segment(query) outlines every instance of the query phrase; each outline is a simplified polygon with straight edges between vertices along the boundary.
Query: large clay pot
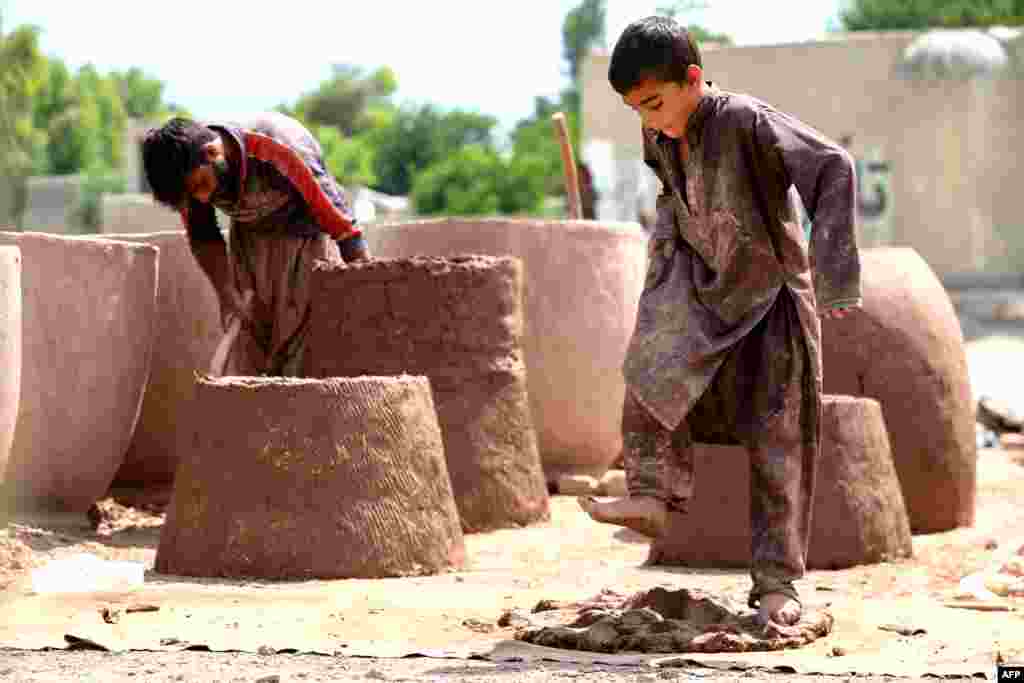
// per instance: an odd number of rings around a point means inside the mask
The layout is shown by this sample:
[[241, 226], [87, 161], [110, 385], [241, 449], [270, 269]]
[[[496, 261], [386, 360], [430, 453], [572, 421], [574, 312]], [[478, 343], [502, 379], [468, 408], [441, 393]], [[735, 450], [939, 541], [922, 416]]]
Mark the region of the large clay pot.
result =
[[155, 326], [158, 248], [94, 238], [0, 232], [0, 244], [20, 246], [22, 256], [23, 328], [21, 401], [5, 485], [17, 503], [83, 512], [97, 499], [104, 495], [122, 462], [136, 424], [149, 371]]
[[256, 577], [269, 579], [374, 578], [436, 573], [463, 565], [464, 545], [429, 383], [425, 377], [390, 377], [332, 378], [324, 380], [264, 377], [199, 378], [196, 399], [202, 416], [193, 423], [194, 448], [183, 457], [167, 521], [162, 531], [155, 566], [158, 572], [194, 576]]
[[109, 235], [109, 239], [153, 245], [160, 249], [160, 259], [156, 330], [150, 374], [138, 423], [124, 461], [118, 471], [114, 482], [116, 486], [144, 488], [171, 484], [182, 453], [190, 447], [187, 431], [191, 424], [189, 413], [195, 394], [195, 373], [207, 371], [216, 346], [223, 333], [216, 293], [192, 254], [184, 231]]
[[[825, 395], [823, 402], [821, 453], [817, 469], [811, 533], [807, 563], [810, 569], [836, 569], [909, 557], [912, 553], [912, 540], [904, 503], [894, 467], [880, 404], [872, 399]], [[655, 564], [723, 567], [750, 565], [750, 460], [748, 451], [741, 446], [695, 445], [695, 491], [687, 513], [672, 515], [667, 534], [651, 544], [649, 562]]]
[[551, 482], [564, 474], [601, 475], [619, 455], [621, 444], [620, 423], [625, 389], [622, 370], [625, 351], [632, 333], [646, 265], [646, 237], [639, 224], [584, 221], [450, 218], [371, 226], [367, 233], [375, 256], [397, 258], [417, 255], [446, 256], [468, 253], [517, 256], [524, 265], [525, 355], [530, 402], [546, 477]]
[[18, 411], [21, 380], [22, 352], [22, 298], [21, 275], [21, 252], [16, 246], [0, 247], [0, 369], [0, 464], [0, 483], [4, 478], [4, 474], [11, 450]]
[[319, 378], [411, 374], [428, 376], [444, 441], [444, 452], [464, 532], [475, 532], [530, 524], [549, 519], [549, 501], [530, 412], [522, 350], [522, 269], [518, 259], [475, 256], [463, 258], [378, 259], [368, 263], [317, 265], [312, 276], [312, 311], [305, 358], [305, 375]]
[[973, 524], [975, 512], [976, 470], [975, 413], [961, 329], [952, 302], [933, 271], [915, 250], [908, 248], [874, 248], [861, 250], [864, 307], [841, 319], [825, 319], [822, 326], [824, 389], [828, 393], [870, 397], [880, 401], [888, 429], [895, 464], [913, 533], [936, 532]]

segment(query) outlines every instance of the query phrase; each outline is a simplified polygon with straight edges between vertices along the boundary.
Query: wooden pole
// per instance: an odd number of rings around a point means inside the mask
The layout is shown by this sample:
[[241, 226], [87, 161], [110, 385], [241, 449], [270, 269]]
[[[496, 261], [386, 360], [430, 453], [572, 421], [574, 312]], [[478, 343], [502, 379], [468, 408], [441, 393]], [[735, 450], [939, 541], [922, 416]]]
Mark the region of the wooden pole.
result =
[[562, 156], [567, 196], [568, 218], [573, 219], [580, 219], [582, 215], [578, 173], [565, 116], [563, 112], [555, 112], [552, 117]]

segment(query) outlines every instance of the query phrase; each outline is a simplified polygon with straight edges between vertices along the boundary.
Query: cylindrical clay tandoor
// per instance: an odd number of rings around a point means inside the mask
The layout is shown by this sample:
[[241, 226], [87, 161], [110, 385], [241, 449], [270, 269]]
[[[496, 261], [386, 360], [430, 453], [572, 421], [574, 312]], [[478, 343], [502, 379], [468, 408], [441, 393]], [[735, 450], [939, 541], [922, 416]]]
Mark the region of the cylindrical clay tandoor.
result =
[[0, 369], [0, 453], [0, 483], [3, 479], [12, 445], [19, 403], [19, 397], [21, 382], [22, 320], [21, 254], [17, 246], [0, 247]]
[[216, 292], [192, 255], [185, 231], [141, 234], [107, 235], [108, 239], [152, 245], [160, 249], [156, 331], [151, 368], [138, 422], [129, 448], [115, 478], [114, 485], [146, 489], [167, 486], [172, 482], [181, 453], [189, 448], [187, 429], [191, 422], [189, 411], [195, 392], [195, 373], [206, 371], [223, 332]]
[[601, 476], [621, 453], [620, 427], [625, 386], [621, 367], [634, 325], [645, 273], [647, 238], [639, 224], [624, 222], [495, 218], [445, 218], [375, 225], [368, 235], [375, 256], [389, 258], [467, 254], [508, 255], [521, 259], [524, 271], [524, 350], [532, 415], [537, 432], [542, 461], [548, 482], [573, 474]]
[[4, 484], [21, 505], [83, 512], [106, 494], [133, 435], [149, 373], [155, 329], [157, 276], [159, 252], [156, 247], [89, 237], [69, 237], [38, 233], [2, 232], [0, 245], [18, 245], [22, 256], [22, 366], [20, 407]]
[[224, 377], [197, 379], [194, 443], [179, 467], [167, 520], [162, 531], [155, 564], [157, 572], [191, 576], [290, 579], [373, 578], [430, 574], [463, 565], [464, 545], [444, 456], [442, 439], [427, 378], [398, 376], [317, 379]]
[[526, 372], [522, 354], [521, 264], [517, 259], [474, 256], [458, 258], [377, 259], [369, 263], [318, 264], [313, 274], [311, 322], [305, 357], [307, 377], [414, 374], [430, 378], [452, 484], [464, 531], [473, 532], [530, 524], [549, 518], [549, 501], [528, 402]]
[[937, 532], [974, 524], [977, 458], [974, 407], [961, 328], [949, 296], [933, 271], [913, 248], [874, 248], [862, 250], [863, 307], [840, 319], [826, 319], [822, 321], [823, 388], [829, 393], [870, 397], [880, 401], [887, 425], [895, 464], [913, 533]]
[[[912, 554], [912, 539], [904, 502], [893, 464], [885, 423], [878, 402], [865, 397], [823, 396], [822, 442], [817, 471], [808, 562], [810, 569], [834, 569], [907, 557]], [[671, 516], [669, 533], [652, 543], [649, 560], [656, 564], [714, 567], [745, 567], [750, 563], [750, 458], [744, 447], [697, 444], [695, 448], [695, 492], [687, 513]]]

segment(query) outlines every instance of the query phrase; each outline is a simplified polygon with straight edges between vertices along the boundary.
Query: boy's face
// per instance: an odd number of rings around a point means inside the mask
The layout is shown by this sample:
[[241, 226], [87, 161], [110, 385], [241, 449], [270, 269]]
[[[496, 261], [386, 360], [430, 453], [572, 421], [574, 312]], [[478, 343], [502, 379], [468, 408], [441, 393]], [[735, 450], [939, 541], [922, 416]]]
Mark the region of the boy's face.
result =
[[222, 141], [218, 140], [206, 144], [203, 148], [206, 162], [193, 170], [186, 177], [185, 185], [187, 194], [201, 203], [209, 203], [211, 199], [225, 180], [227, 161], [225, 157]]
[[651, 79], [644, 80], [624, 96], [624, 102], [640, 115], [644, 127], [659, 131], [671, 138], [678, 139], [684, 137], [688, 119], [696, 108], [702, 94], [699, 67], [691, 66], [688, 83], [667, 82]]

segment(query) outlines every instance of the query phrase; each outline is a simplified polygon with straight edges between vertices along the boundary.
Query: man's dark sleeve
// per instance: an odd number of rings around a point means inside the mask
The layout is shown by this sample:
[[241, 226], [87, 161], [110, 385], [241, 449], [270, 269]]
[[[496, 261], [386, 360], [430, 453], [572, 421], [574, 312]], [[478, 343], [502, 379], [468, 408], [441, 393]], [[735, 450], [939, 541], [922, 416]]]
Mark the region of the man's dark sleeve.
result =
[[182, 218], [190, 243], [213, 242], [220, 242], [224, 241], [218, 222], [216, 212], [213, 206], [207, 203], [200, 202], [194, 199], [189, 199], [186, 208], [181, 211]]
[[848, 152], [813, 129], [792, 117], [777, 111], [765, 108], [757, 110], [754, 125], [754, 148], [759, 158], [759, 166], [768, 173], [760, 179], [764, 182], [780, 182], [785, 187], [795, 185], [813, 225], [809, 245], [811, 262], [814, 270], [814, 284], [819, 311], [840, 307], [859, 305], [861, 301], [860, 264], [856, 233], [856, 175], [853, 161]]

